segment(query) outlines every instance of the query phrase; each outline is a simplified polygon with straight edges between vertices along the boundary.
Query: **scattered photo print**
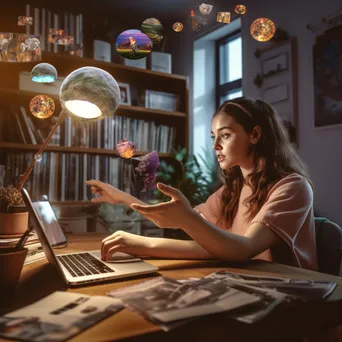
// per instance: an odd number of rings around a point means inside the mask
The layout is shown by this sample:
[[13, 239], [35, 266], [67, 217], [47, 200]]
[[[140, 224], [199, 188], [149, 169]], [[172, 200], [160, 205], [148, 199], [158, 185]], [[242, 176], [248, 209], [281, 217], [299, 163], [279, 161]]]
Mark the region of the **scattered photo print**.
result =
[[217, 15], [217, 22], [228, 24], [229, 24], [231, 19], [230, 16], [230, 12], [218, 12]]

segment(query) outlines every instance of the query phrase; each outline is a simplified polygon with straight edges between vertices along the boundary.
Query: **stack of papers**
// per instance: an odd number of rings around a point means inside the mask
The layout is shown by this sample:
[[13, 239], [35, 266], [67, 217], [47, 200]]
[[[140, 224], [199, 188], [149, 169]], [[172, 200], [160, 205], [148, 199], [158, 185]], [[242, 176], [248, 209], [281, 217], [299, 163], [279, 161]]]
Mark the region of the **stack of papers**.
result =
[[[3, 248], [14, 247], [17, 243], [20, 240], [21, 236], [13, 237], [6, 237], [6, 235], [1, 235], [0, 238], [0, 248]], [[26, 241], [25, 245], [29, 245], [31, 244], [38, 243], [39, 241], [39, 239], [36, 233], [34, 231], [30, 233]]]
[[250, 324], [263, 318], [281, 303], [285, 302], [301, 300], [301, 301], [323, 299], [327, 297], [336, 288], [336, 283], [275, 278], [252, 276], [244, 274], [237, 274], [225, 271], [219, 271], [211, 274], [204, 278], [194, 279], [175, 280], [164, 277], [159, 277], [139, 284], [124, 288], [110, 291], [108, 295], [122, 300], [126, 307], [137, 312], [166, 331], [178, 325], [200, 316], [222, 312], [229, 312], [229, 317]]
[[114, 314], [123, 308], [121, 301], [116, 299], [104, 296], [91, 296], [75, 293], [57, 291], [33, 304], [0, 317], [0, 336], [7, 338], [18, 340], [33, 341], [64, 341], [104, 319]]

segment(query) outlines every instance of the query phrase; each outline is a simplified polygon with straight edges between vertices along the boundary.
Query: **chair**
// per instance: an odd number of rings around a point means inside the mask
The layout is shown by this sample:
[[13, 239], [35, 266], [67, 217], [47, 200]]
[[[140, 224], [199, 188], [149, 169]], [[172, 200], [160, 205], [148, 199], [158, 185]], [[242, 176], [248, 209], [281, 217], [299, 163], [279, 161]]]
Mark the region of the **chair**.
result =
[[318, 271], [338, 276], [340, 275], [342, 255], [342, 230], [340, 226], [333, 222], [325, 218], [321, 217], [315, 217], [314, 219], [315, 223], [316, 241], [318, 264]]

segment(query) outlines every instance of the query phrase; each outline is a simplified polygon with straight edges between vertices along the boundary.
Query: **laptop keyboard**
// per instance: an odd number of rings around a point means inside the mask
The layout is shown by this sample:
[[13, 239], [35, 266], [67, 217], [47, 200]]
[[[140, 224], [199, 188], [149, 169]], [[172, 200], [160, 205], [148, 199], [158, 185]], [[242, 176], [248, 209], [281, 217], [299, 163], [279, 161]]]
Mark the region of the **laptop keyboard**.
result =
[[58, 259], [62, 264], [69, 272], [72, 276], [76, 277], [89, 275], [107, 273], [111, 273], [115, 271], [113, 270], [97, 259], [90, 254], [91, 253], [83, 253], [74, 254], [66, 255], [57, 255]]

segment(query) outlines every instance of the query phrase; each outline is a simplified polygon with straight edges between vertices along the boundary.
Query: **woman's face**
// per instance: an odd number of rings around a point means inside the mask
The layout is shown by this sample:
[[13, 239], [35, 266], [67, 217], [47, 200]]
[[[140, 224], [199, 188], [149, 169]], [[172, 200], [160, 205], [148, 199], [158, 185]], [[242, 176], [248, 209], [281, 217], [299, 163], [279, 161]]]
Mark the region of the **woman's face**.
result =
[[225, 114], [219, 114], [214, 117], [212, 121], [212, 129], [213, 149], [215, 149], [218, 162], [221, 168], [226, 170], [234, 166], [244, 167], [251, 158], [250, 152], [251, 140], [251, 135], [246, 132], [242, 125], [238, 124], [232, 116]]

